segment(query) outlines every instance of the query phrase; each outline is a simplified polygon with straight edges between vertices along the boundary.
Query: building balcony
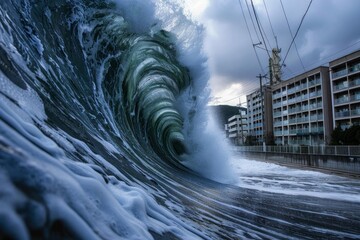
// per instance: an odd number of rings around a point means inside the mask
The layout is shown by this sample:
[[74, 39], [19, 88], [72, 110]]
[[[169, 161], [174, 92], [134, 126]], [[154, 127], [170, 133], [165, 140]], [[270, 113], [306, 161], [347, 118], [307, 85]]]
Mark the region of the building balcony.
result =
[[318, 108], [322, 108], [322, 102], [318, 102], [320, 103], [314, 103], [309, 105], [309, 110], [318, 109]]
[[292, 104], [297, 102], [297, 99], [295, 98], [291, 98], [293, 99], [288, 99], [288, 104]]
[[317, 97], [322, 95], [322, 92], [320, 91], [316, 91], [314, 92], [310, 92], [309, 94], [309, 98]]
[[323, 120], [323, 115], [314, 115], [310, 116], [310, 122], [321, 121]]
[[347, 103], [349, 102], [349, 97], [347, 96], [343, 97], [341, 97], [334, 100], [335, 105], [336, 104], [340, 104]]
[[359, 72], [360, 70], [360, 63], [358, 63], [348, 68], [348, 73], [351, 74], [357, 72]]
[[294, 88], [292, 88], [288, 89], [288, 95], [296, 92], [295, 86]]
[[360, 116], [360, 109], [354, 109], [356, 110], [351, 110], [350, 112], [351, 116], [357, 116], [355, 117]]
[[274, 136], [282, 136], [283, 134], [284, 133], [280, 130], [278, 131], [274, 131]]
[[273, 99], [276, 99], [281, 98], [282, 95], [281, 92], [273, 95]]
[[313, 133], [323, 134], [324, 132], [324, 128], [322, 127], [314, 127], [310, 129], [310, 132]]
[[273, 117], [278, 117], [282, 116], [282, 112], [274, 112], [273, 115]]
[[281, 102], [273, 104], [273, 108], [277, 108], [282, 106], [282, 103]]
[[339, 71], [333, 72], [332, 71], [331, 77], [332, 75], [332, 79], [338, 78], [343, 76], [347, 75], [348, 72], [346, 68], [340, 70]]
[[283, 122], [281, 121], [276, 121], [275, 123], [274, 121], [274, 126], [277, 127], [278, 126], [282, 126], [283, 124]]
[[308, 122], [309, 121], [309, 117], [303, 117], [301, 118], [297, 118], [297, 123], [299, 123]]
[[335, 91], [339, 91], [343, 89], [347, 89], [349, 86], [347, 82], [342, 82], [344, 83], [338, 84], [333, 86], [333, 90]]
[[350, 96], [350, 101], [352, 102], [356, 101], [360, 101], [360, 93], [356, 94]]
[[294, 129], [290, 129], [289, 132], [290, 135], [292, 135], [296, 134], [296, 131], [298, 130]]
[[308, 128], [304, 128], [306, 129], [297, 129], [296, 132], [297, 135], [306, 135], [310, 133]]
[[302, 109], [298, 107], [294, 107], [296, 108], [291, 108], [288, 110], [289, 114], [296, 113], [300, 111]]
[[360, 78], [356, 78], [358, 79], [352, 79], [354, 80], [350, 81], [349, 86], [350, 87], [360, 86]]
[[297, 123], [297, 122], [296, 118], [291, 118], [293, 119], [289, 119], [289, 124], [293, 124]]
[[321, 84], [321, 83], [320, 79], [316, 79], [316, 80], [309, 81], [308, 83], [309, 87]]
[[349, 117], [350, 115], [350, 111], [346, 110], [348, 111], [335, 112], [335, 118], [340, 118]]

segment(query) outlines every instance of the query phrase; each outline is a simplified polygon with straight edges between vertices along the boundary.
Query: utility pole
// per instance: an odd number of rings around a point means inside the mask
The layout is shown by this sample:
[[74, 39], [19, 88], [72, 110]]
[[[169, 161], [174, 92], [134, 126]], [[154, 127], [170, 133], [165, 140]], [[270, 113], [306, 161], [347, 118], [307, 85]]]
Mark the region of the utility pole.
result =
[[255, 77], [259, 78], [260, 82], [260, 87], [261, 101], [261, 105], [262, 119], [262, 123], [263, 127], [262, 125], [263, 135], [263, 150], [265, 151], [266, 144], [265, 141], [265, 123], [264, 119], [265, 121], [264, 114], [264, 96], [263, 89], [262, 78], [266, 78], [266, 74], [264, 75], [259, 74], [259, 75]]
[[272, 85], [281, 81], [281, 73], [280, 62], [281, 60], [280, 55], [281, 49], [280, 49], [277, 47], [272, 49], [272, 56], [273, 57], [269, 58], [270, 82], [271, 87]]

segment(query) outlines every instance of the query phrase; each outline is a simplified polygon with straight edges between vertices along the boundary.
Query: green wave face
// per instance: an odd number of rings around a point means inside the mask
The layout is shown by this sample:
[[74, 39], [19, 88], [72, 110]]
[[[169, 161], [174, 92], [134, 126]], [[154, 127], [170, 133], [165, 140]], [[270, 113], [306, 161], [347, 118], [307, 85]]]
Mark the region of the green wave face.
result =
[[171, 38], [168, 32], [161, 31], [152, 37], [145, 36], [134, 39], [128, 52], [123, 55], [122, 59], [126, 60], [123, 69], [123, 103], [126, 104], [126, 110], [128, 118], [134, 129], [138, 129], [149, 141], [155, 151], [165, 156], [169, 154], [172, 160], [178, 159], [178, 156], [185, 153], [184, 137], [182, 133], [183, 120], [179, 113], [174, 107], [174, 102], [184, 88], [188, 86], [190, 80], [187, 70], [176, 61], [176, 53], [170, 41]]
[[120, 15], [99, 15], [93, 28], [88, 37], [92, 45], [101, 46], [94, 61], [105, 62], [104, 78], [102, 82], [103, 89], [110, 106], [116, 114], [119, 125], [128, 127], [132, 131], [131, 135], [142, 145], [149, 145], [163, 159], [167, 159], [176, 164], [180, 161], [179, 156], [186, 153], [183, 131], [183, 118], [175, 108], [174, 103], [185, 88], [189, 86], [190, 80], [188, 70], [177, 61], [176, 51], [173, 42], [176, 38], [165, 30], [160, 30], [155, 33], [135, 33], [130, 31], [126, 22]]

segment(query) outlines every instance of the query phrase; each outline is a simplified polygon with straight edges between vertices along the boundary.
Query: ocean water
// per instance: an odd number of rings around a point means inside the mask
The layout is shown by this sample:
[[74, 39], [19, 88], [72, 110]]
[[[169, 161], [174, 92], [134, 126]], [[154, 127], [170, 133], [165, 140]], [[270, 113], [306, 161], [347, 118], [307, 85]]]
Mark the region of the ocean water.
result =
[[312, 173], [297, 171], [244, 159], [230, 152], [224, 140], [215, 128], [206, 107], [209, 100], [208, 73], [202, 41], [204, 30], [183, 13], [182, 2], [126, 0], [102, 1], [58, 1], [2, 0], [0, 6], [0, 239], [359, 239], [360, 230], [359, 181]]

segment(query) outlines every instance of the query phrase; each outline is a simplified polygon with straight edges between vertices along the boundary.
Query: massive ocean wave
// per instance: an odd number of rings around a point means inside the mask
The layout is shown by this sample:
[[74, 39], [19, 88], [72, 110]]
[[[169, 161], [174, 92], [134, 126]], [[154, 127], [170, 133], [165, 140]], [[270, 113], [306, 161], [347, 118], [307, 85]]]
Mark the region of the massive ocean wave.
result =
[[[300, 198], [288, 196], [289, 205], [278, 211], [272, 207], [280, 197], [230, 185], [235, 178], [229, 169], [227, 147], [220, 143], [218, 135], [211, 130], [206, 107], [209, 96], [207, 67], [202, 47], [203, 29], [183, 13], [181, 3], [170, 1], [89, 1], [85, 0], [59, 1], [1, 0], [0, 6], [0, 238], [23, 239], [208, 239], [278, 238], [335, 237], [355, 238], [359, 233], [355, 226], [359, 219], [350, 212], [313, 216], [312, 207]], [[299, 209], [305, 209], [301, 216], [297, 215]], [[322, 222], [336, 218], [336, 222]]]

